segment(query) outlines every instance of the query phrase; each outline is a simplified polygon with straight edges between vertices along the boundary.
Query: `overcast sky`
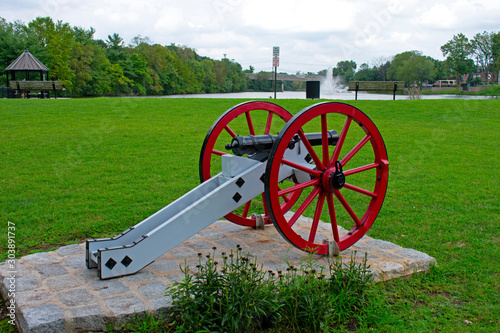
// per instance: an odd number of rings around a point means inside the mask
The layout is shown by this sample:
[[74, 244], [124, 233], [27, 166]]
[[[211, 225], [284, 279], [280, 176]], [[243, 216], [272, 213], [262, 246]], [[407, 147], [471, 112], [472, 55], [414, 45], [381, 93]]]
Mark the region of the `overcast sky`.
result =
[[400, 0], [369, 1], [363, 0], [285, 0], [145, 0], [17, 0], [3, 1], [0, 16], [11, 22], [18, 20], [28, 23], [38, 16], [50, 16], [54, 21], [58, 20], [87, 29], [93, 27], [96, 31], [95, 38], [106, 40], [108, 35], [118, 33], [128, 44], [135, 35], [148, 36], [153, 43], [186, 45], [197, 50], [198, 54], [215, 59], [226, 57], [240, 63], [245, 70], [252, 65], [256, 70], [272, 70], [272, 46], [280, 46], [280, 62], [279, 71], [291, 73], [300, 72], [316, 72], [334, 65], [340, 60], [354, 60], [359, 65], [366, 63], [372, 66], [382, 59], [389, 59], [393, 56], [404, 51], [417, 50], [436, 59], [443, 59], [440, 47], [458, 33], [463, 33], [471, 39], [476, 33], [500, 31], [500, 1], [496, 0]]

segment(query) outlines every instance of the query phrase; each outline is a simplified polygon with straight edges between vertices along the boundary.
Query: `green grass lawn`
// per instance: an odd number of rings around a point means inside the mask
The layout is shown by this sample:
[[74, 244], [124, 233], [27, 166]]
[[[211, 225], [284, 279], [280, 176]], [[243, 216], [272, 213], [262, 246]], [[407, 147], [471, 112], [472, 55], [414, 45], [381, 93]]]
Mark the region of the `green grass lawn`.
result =
[[[207, 131], [218, 116], [230, 107], [242, 101], [231, 99], [166, 99], [100, 98], [75, 100], [0, 100], [0, 221], [4, 231], [0, 233], [0, 259], [6, 259], [8, 221], [15, 223], [18, 257], [29, 253], [56, 248], [66, 244], [83, 242], [88, 238], [112, 236], [139, 222], [199, 184], [198, 163], [200, 148]], [[400, 332], [445, 331], [500, 332], [500, 275], [499, 152], [500, 100], [419, 100], [415, 101], [349, 101], [372, 118], [386, 141], [390, 165], [389, 187], [381, 213], [368, 235], [424, 252], [436, 258], [439, 265], [428, 274], [377, 285], [384, 302], [374, 323], [377, 331]], [[276, 100], [293, 114], [316, 102], [306, 100]]]

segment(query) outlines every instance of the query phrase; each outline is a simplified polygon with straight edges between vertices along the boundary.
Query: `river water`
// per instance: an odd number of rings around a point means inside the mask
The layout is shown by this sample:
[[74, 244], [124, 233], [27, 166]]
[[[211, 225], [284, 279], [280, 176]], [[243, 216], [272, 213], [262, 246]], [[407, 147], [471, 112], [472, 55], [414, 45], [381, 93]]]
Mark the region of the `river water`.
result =
[[[175, 95], [157, 96], [157, 98], [227, 98], [250, 99], [257, 99], [262, 100], [274, 98], [274, 92], [242, 92], [238, 93], [226, 93], [204, 94]], [[421, 99], [485, 99], [494, 99], [499, 98], [496, 96], [485, 96], [463, 95], [422, 95]], [[355, 100], [355, 93], [346, 91], [330, 94], [320, 93], [320, 98], [323, 99], [346, 100]], [[358, 92], [358, 100], [392, 100], [393, 98], [392, 94], [375, 94], [363, 92]], [[276, 92], [276, 99], [306, 99], [306, 93], [303, 91], [286, 91], [284, 92]], [[396, 95], [396, 100], [407, 100], [409, 96], [403, 95]]]

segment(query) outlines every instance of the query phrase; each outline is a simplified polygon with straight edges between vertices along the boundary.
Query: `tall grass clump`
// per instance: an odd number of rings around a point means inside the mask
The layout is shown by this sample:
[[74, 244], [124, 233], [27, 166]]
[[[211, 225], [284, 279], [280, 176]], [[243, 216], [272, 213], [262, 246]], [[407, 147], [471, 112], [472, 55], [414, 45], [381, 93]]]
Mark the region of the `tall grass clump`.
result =
[[255, 258], [243, 255], [241, 246], [229, 254], [223, 253], [219, 262], [215, 257], [215, 247], [212, 254], [204, 256], [200, 253], [196, 273], [191, 273], [189, 267], [183, 267], [184, 278], [167, 289], [166, 295], [171, 296], [173, 300], [172, 316], [176, 332], [258, 332], [269, 330], [276, 332], [318, 332], [348, 326], [355, 326], [369, 300], [365, 291], [370, 288], [369, 284], [372, 280], [372, 276], [366, 264], [366, 257], [362, 264], [356, 264], [353, 257], [350, 264], [344, 265], [340, 259], [332, 263], [328, 267], [320, 266], [310, 259], [297, 268], [290, 264], [285, 271], [265, 271], [262, 265], [258, 265]]

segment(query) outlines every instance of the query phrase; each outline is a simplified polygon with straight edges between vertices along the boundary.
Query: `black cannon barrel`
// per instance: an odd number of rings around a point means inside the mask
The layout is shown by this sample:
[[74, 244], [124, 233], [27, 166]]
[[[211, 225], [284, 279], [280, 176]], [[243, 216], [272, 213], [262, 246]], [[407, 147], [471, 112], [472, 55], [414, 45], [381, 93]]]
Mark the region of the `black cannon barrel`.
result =
[[[226, 150], [232, 150], [235, 155], [241, 156], [246, 154], [251, 155], [260, 152], [269, 152], [279, 135], [264, 134], [266, 135], [249, 135], [244, 137], [238, 135], [233, 138], [231, 143], [225, 145]], [[312, 146], [322, 145], [322, 133], [318, 132], [319, 133], [306, 133], [305, 135]], [[339, 138], [338, 134], [335, 130], [327, 131], [329, 145], [336, 145]], [[290, 142], [290, 147], [292, 147], [300, 140], [297, 135], [296, 138]]]

